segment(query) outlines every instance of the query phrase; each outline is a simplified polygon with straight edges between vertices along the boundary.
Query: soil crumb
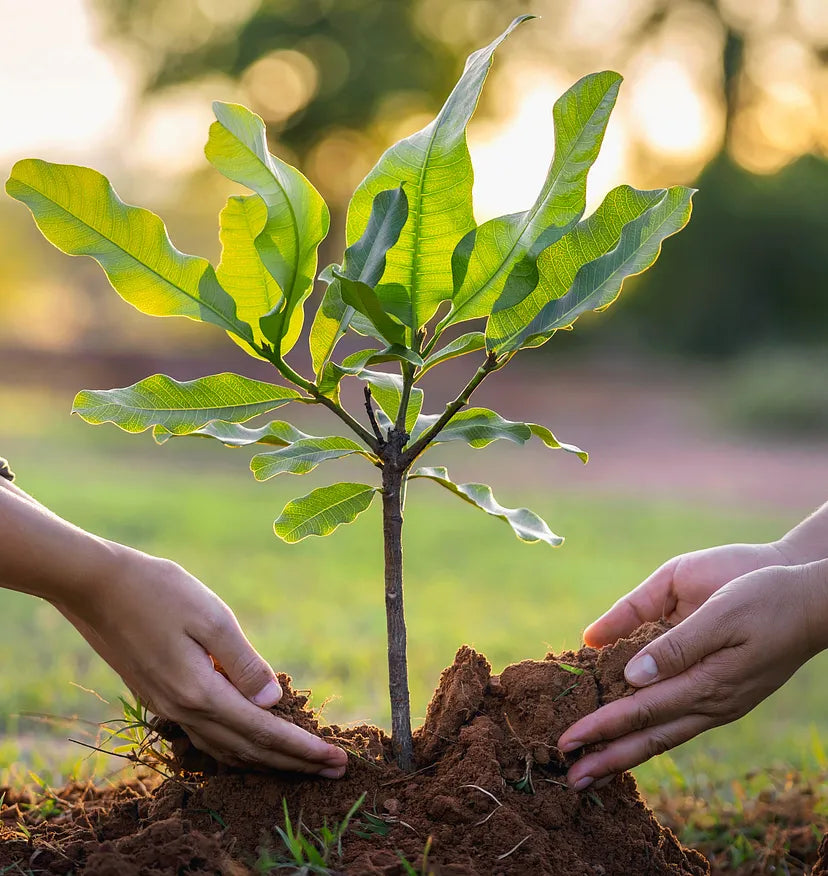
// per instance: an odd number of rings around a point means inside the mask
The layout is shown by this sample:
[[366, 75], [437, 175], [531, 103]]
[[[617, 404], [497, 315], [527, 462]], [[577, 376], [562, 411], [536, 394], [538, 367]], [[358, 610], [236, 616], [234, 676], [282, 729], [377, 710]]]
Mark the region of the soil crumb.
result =
[[153, 788], [127, 783], [110, 792], [75, 785], [58, 796], [66, 804], [57, 817], [34, 823], [11, 790], [0, 813], [0, 872], [16, 863], [24, 872], [134, 876], [313, 872], [287, 866], [291, 859], [277, 828], [286, 826], [282, 807], [286, 804], [295, 830], [300, 824], [307, 837], [338, 824], [361, 795], [365, 799], [338, 847], [331, 848], [326, 872], [351, 876], [510, 876], [705, 876], [711, 869], [702, 854], [682, 847], [671, 830], [661, 826], [641, 798], [631, 775], [625, 773], [601, 790], [578, 793], [566, 788], [565, 777], [570, 760], [555, 747], [558, 736], [570, 723], [610, 701], [631, 693], [622, 676], [627, 659], [666, 628], [650, 623], [608, 649], [584, 649], [511, 665], [495, 676], [485, 658], [465, 645], [442, 675], [423, 725], [415, 732], [416, 772], [404, 775], [392, 764], [389, 739], [376, 727], [319, 726], [303, 695], [282, 675], [283, 699], [274, 712], [343, 746], [351, 754], [348, 774], [340, 781], [225, 769], [194, 751], [178, 728], [162, 724], [183, 772]]

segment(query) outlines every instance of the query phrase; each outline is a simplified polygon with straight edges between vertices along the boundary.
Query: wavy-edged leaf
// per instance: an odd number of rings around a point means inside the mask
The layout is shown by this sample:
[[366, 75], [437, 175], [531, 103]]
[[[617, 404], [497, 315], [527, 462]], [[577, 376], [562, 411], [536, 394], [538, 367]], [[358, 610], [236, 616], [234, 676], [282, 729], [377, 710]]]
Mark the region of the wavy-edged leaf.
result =
[[[436, 437], [433, 444], [462, 440], [474, 448], [482, 448], [497, 440], [504, 439], [522, 446], [533, 437], [538, 437], [549, 449], [561, 449], [577, 455], [585, 464], [588, 460], [588, 454], [576, 446], [560, 442], [549, 429], [539, 424], [511, 421], [488, 409], [476, 407], [462, 410], [455, 415]], [[411, 440], [415, 441], [422, 433], [439, 419], [439, 415], [419, 415], [412, 431]]]
[[[281, 305], [283, 297], [278, 284], [265, 267], [255, 246], [255, 241], [267, 222], [267, 207], [261, 198], [256, 194], [244, 196], [231, 195], [219, 215], [219, 236], [222, 247], [221, 259], [216, 269], [218, 280], [236, 303], [237, 315], [251, 326], [255, 343], [259, 346], [265, 339], [259, 325], [259, 319]], [[301, 331], [302, 323], [302, 311], [295, 311], [284, 341], [284, 346], [288, 349], [294, 345]], [[249, 352], [249, 345], [243, 344], [244, 348]]]
[[569, 231], [585, 211], [587, 174], [598, 155], [609, 118], [616, 100], [621, 81], [620, 75], [610, 70], [586, 76], [573, 85], [554, 105], [555, 152], [545, 182], [533, 206], [526, 211], [492, 219], [467, 234], [455, 250], [452, 261], [454, 291], [451, 310], [441, 323], [441, 327], [488, 314], [499, 299], [514, 305], [531, 293], [537, 282], [536, 259], [541, 252]]
[[295, 543], [311, 535], [325, 536], [331, 533], [340, 525], [353, 522], [357, 516], [368, 508], [378, 488], [359, 483], [343, 482], [315, 489], [307, 495], [289, 502], [274, 523], [274, 530], [277, 536], [289, 543]]
[[75, 397], [72, 411], [88, 422], [95, 424], [111, 422], [128, 432], [138, 433], [158, 424], [175, 435], [188, 434], [215, 420], [239, 423], [268, 412], [292, 401], [309, 401], [295, 390], [229, 373], [221, 373], [181, 383], [163, 374], [153, 375], [129, 387], [107, 390], [84, 390]]
[[509, 352], [524, 347], [538, 346], [550, 338], [555, 331], [570, 327], [580, 315], [591, 310], [603, 310], [616, 300], [627, 277], [643, 272], [657, 260], [663, 241], [683, 228], [690, 219], [694, 190], [681, 186], [654, 192], [640, 192], [625, 185], [612, 191], [598, 210], [557, 244], [542, 253], [538, 260], [540, 276], [539, 297], [545, 302], [535, 316], [527, 321], [527, 314], [516, 308], [493, 315], [487, 328], [487, 346], [500, 352]]
[[253, 339], [252, 328], [238, 317], [233, 299], [220, 285], [213, 267], [206, 259], [184, 254], [173, 246], [161, 219], [150, 211], [125, 204], [102, 174], [90, 168], [50, 163], [39, 159], [17, 161], [6, 184], [6, 192], [29, 207], [40, 230], [53, 245], [67, 254], [90, 256], [100, 264], [116, 292], [136, 309], [153, 316], [182, 316], [214, 324], [249, 342]]
[[425, 360], [422, 367], [417, 376], [418, 379], [432, 368], [450, 359], [480, 350], [485, 348], [485, 336], [483, 332], [474, 331], [463, 335], [450, 342], [440, 349], [430, 354]]
[[[397, 241], [408, 215], [408, 201], [402, 185], [396, 188], [379, 192], [373, 199], [368, 223], [361, 237], [345, 250], [341, 272], [354, 281], [359, 281], [373, 288], [377, 286], [385, 269], [387, 252]], [[315, 374], [320, 377], [338, 342], [354, 319], [356, 309], [343, 300], [340, 282], [335, 278], [334, 271], [339, 266], [331, 265], [322, 272], [319, 279], [329, 284], [311, 328], [309, 343]], [[365, 334], [365, 328], [357, 318], [355, 328]], [[383, 286], [376, 292], [382, 302]], [[392, 305], [388, 312], [396, 312], [397, 308]]]
[[322, 462], [356, 454], [362, 455], [374, 463], [378, 462], [377, 458], [360, 445], [348, 438], [336, 436], [303, 438], [278, 450], [254, 456], [250, 464], [251, 470], [257, 480], [263, 481], [282, 473], [302, 475], [311, 471]]
[[274, 156], [268, 151], [265, 125], [260, 117], [241, 105], [217, 101], [212, 105], [217, 121], [211, 125], [205, 152], [208, 159], [224, 176], [249, 188], [261, 197], [267, 209], [266, 221], [254, 241], [259, 256], [284, 296], [282, 305], [265, 324], [260, 323], [261, 330], [282, 355], [288, 352], [290, 338], [297, 337], [296, 322], [302, 318], [302, 304], [312, 289], [316, 271], [318, 246], [327, 234], [330, 222], [329, 211], [320, 194], [298, 170]]
[[[403, 380], [400, 375], [363, 369], [356, 376], [370, 385], [373, 397], [392, 423], [396, 423], [396, 419], [402, 400]], [[425, 394], [421, 388], [413, 387], [410, 394], [405, 422], [405, 429], [410, 432], [413, 428], [421, 411]]]
[[389, 148], [357, 189], [349, 206], [346, 232], [349, 243], [358, 240], [367, 225], [372, 201], [377, 192], [405, 183], [409, 204], [408, 220], [396, 245], [389, 251], [383, 282], [401, 286], [412, 306], [411, 327], [414, 334], [433, 316], [440, 302], [451, 295], [452, 282], [451, 255], [457, 243], [474, 225], [472, 202], [473, 171], [466, 141], [466, 127], [476, 106], [496, 49], [515, 27], [532, 16], [521, 16], [513, 21], [503, 34], [486, 47], [471, 54], [467, 60], [463, 74], [435, 119], [426, 127]]
[[423, 467], [414, 471], [410, 478], [424, 478], [432, 480], [475, 507], [509, 524], [519, 539], [530, 543], [542, 541], [554, 547], [561, 545], [564, 539], [551, 531], [548, 526], [538, 515], [526, 508], [510, 509], [504, 507], [495, 500], [491, 488], [484, 484], [477, 483], [457, 484], [451, 480], [445, 467]]
[[270, 445], [284, 447], [299, 440], [313, 438], [285, 421], [273, 421], [259, 428], [249, 428], [237, 423], [217, 420], [208, 423], [203, 427], [182, 435], [177, 435], [160, 425], [153, 426], [153, 437], [156, 443], [164, 445], [170, 438], [181, 437], [204, 437], [216, 440], [229, 447], [242, 447], [254, 444]]

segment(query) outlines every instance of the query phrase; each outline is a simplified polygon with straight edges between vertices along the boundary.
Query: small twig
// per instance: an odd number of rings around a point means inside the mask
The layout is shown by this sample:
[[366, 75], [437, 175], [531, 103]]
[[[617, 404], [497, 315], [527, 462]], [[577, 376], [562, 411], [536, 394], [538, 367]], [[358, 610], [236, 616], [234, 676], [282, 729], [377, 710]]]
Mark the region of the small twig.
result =
[[510, 850], [502, 855], [498, 856], [497, 860], [503, 860], [512, 854], [530, 838], [532, 834], [529, 834], [521, 840]]
[[480, 826], [486, 823], [503, 805], [492, 793], [477, 785], [473, 784], [466, 784], [459, 786], [465, 788], [473, 788], [485, 794], [495, 802], [496, 806], [489, 814], [482, 819], [476, 822], [474, 826]]
[[380, 787], [387, 787], [403, 781], [409, 781], [412, 777], [432, 769], [438, 765], [434, 763], [415, 771], [407, 773], [403, 776], [391, 780], [381, 784]]
[[370, 424], [375, 435], [382, 448], [386, 442], [378, 425], [372, 403], [372, 394], [371, 387], [367, 385], [364, 388], [365, 402], [365, 406]]

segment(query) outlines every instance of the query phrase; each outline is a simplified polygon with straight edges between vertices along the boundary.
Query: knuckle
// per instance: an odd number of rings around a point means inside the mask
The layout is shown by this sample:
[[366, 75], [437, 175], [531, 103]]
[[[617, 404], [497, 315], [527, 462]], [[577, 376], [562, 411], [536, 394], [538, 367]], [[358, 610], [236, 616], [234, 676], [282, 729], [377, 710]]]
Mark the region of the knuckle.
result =
[[649, 759], [664, 753], [674, 747], [674, 743], [671, 737], [667, 733], [660, 731], [654, 731], [646, 738], [645, 748], [646, 758]]
[[636, 704], [635, 711], [633, 715], [633, 724], [634, 728], [639, 729], [650, 727], [657, 723], [656, 706], [648, 699], [641, 698]]
[[675, 672], [685, 669], [688, 665], [687, 648], [681, 637], [670, 634], [663, 636], [659, 644], [659, 656], [656, 660], [656, 662], [664, 665], [669, 669]]
[[254, 727], [247, 735], [249, 743], [256, 748], [269, 750], [275, 747], [276, 740], [272, 731], [264, 727]]
[[244, 690], [248, 690], [252, 693], [257, 693], [272, 677], [268, 668], [260, 657], [255, 654], [244, 654], [235, 659], [231, 667], [225, 667], [231, 675], [237, 685]]
[[176, 691], [173, 695], [168, 695], [168, 700], [172, 702], [176, 710], [191, 714], [208, 715], [211, 711], [211, 691], [208, 684], [198, 680], [193, 680], [185, 690]]

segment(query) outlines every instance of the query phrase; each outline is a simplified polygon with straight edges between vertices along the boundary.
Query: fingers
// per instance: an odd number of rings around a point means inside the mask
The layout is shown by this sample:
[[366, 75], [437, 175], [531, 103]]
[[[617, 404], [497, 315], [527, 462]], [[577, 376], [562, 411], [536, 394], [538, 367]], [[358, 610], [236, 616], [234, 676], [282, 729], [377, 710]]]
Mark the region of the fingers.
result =
[[218, 661], [232, 683], [250, 701], [263, 708], [269, 708], [277, 704], [282, 696], [282, 690], [272, 668], [256, 651], [247, 639], [231, 611], [225, 607], [204, 629], [196, 630], [193, 635], [197, 642]]
[[614, 701], [583, 717], [564, 732], [558, 740], [558, 748], [566, 754], [587, 745], [612, 740], [637, 731], [667, 723], [689, 714], [700, 714], [721, 718], [727, 710], [728, 703], [723, 700], [724, 686], [713, 673], [698, 665], [682, 675], [639, 690], [631, 696]]
[[[193, 743], [199, 750], [204, 751], [220, 762], [233, 766], [248, 768], [255, 766], [300, 773], [319, 775], [326, 778], [337, 779], [342, 777], [346, 771], [347, 757], [340, 749], [336, 749], [341, 755], [337, 762], [313, 762], [290, 756], [280, 751], [264, 747], [226, 727], [217, 724], [197, 725], [193, 726], [184, 724], [184, 728]], [[272, 716], [274, 721], [285, 723], [279, 719]]]
[[708, 716], [694, 714], [626, 735], [610, 743], [604, 750], [586, 755], [571, 768], [567, 777], [568, 786], [580, 791], [584, 790], [600, 780], [632, 768], [685, 742], [715, 725], [715, 721]]
[[675, 597], [672, 590], [674, 571], [681, 557], [675, 557], [657, 569], [644, 582], [616, 602], [611, 609], [584, 630], [584, 641], [589, 646], [598, 647], [614, 643], [620, 638], [632, 632], [645, 621], [654, 621], [672, 612], [675, 606]]
[[742, 640], [734, 635], [736, 631], [723, 607], [723, 600], [715, 595], [692, 615], [645, 647], [629, 661], [625, 669], [625, 677], [628, 683], [637, 687], [642, 687], [680, 674], [707, 656], [725, 647], [740, 644]]

